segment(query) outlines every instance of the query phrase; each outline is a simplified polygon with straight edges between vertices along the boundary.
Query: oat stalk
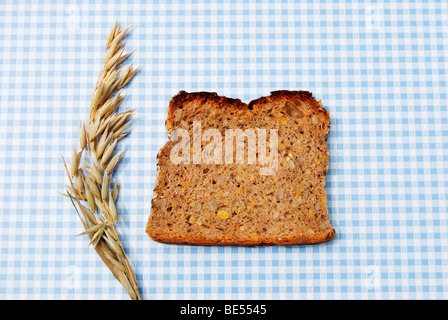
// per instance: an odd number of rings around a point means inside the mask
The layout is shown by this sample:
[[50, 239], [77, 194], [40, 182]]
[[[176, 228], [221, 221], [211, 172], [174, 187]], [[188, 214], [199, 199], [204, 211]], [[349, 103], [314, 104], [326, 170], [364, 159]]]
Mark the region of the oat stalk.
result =
[[132, 64], [122, 72], [122, 65], [131, 53], [124, 53], [125, 45], [123, 40], [131, 27], [122, 28], [116, 21], [108, 34], [104, 63], [98, 77], [92, 97], [88, 118], [85, 122], [81, 121], [79, 127], [79, 151], [75, 144], [69, 168], [63, 156], [63, 162], [70, 184], [65, 186], [65, 193], [61, 194], [69, 198], [84, 227], [84, 231], [77, 235], [88, 235], [92, 246], [115, 277], [125, 288], [132, 300], [141, 300], [140, 294], [135, 275], [127, 258], [117, 231], [118, 213], [116, 203], [118, 196], [119, 184], [113, 177], [114, 172], [123, 156], [125, 151], [117, 151], [117, 145], [120, 140], [130, 133], [130, 122], [135, 110], [129, 110], [119, 113], [118, 110], [125, 97], [122, 93], [122, 89], [130, 82], [140, 68], [134, 68]]

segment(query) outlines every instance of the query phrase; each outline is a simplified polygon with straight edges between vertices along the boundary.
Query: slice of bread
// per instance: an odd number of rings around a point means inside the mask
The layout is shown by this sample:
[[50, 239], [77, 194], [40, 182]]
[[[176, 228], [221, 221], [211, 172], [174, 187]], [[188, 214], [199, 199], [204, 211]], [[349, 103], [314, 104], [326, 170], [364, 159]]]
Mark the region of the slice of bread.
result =
[[[238, 245], [243, 246], [309, 244], [325, 242], [333, 238], [336, 234], [328, 219], [327, 196], [325, 188], [329, 159], [327, 140], [330, 127], [330, 115], [308, 91], [273, 91], [270, 96], [259, 98], [247, 104], [239, 100], [219, 96], [215, 93], [200, 92], [188, 93], [181, 91], [170, 100], [166, 127], [170, 139], [158, 153], [158, 166], [151, 211], [146, 231], [153, 240], [166, 243], [201, 245]], [[238, 143], [236, 138], [226, 138], [229, 132], [247, 133], [246, 137]], [[250, 149], [250, 133], [256, 133], [258, 144], [253, 158], [254, 148]], [[244, 151], [243, 157], [237, 155], [238, 150]], [[214, 133], [206, 137], [205, 132]]]

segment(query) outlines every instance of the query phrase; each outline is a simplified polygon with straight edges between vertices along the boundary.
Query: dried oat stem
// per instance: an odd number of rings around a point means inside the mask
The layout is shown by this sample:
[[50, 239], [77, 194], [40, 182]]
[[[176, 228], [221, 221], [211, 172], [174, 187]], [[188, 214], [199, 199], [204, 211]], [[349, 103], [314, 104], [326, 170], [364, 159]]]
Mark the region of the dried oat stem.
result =
[[[118, 195], [119, 185], [113, 178], [113, 174], [124, 154], [124, 150], [114, 154], [117, 148], [117, 143], [131, 132], [130, 125], [131, 117], [134, 113], [133, 109], [119, 113], [118, 110], [125, 97], [122, 93], [122, 89], [130, 82], [140, 68], [134, 68], [132, 64], [122, 71], [122, 65], [132, 53], [124, 53], [125, 46], [124, 39], [129, 30], [130, 26], [123, 29], [116, 21], [108, 34], [104, 63], [98, 77], [92, 97], [88, 118], [85, 122], [81, 121], [79, 125], [79, 152], [75, 144], [69, 168], [63, 156], [62, 158], [70, 184], [62, 195], [69, 197], [83, 225], [85, 230], [78, 235], [88, 235], [90, 242], [103, 261], [115, 277], [123, 286], [133, 300], [141, 300], [136, 278], [125, 252], [117, 231], [118, 213], [116, 203]], [[87, 154], [82, 152], [88, 150], [88, 162]]]

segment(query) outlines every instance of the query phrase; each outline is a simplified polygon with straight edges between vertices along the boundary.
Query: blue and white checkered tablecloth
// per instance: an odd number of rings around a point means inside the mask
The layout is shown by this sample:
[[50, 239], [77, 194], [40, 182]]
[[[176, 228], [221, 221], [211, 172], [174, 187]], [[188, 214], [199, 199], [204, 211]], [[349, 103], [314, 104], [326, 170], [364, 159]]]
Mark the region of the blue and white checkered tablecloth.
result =
[[[144, 67], [126, 90], [125, 108], [137, 108], [133, 132], [120, 146], [128, 152], [117, 173], [122, 186], [118, 203], [121, 216], [119, 230], [145, 299], [448, 299], [448, 230], [447, 226], [448, 158], [447, 74], [448, 68], [448, 6], [446, 1], [304, 1], [176, 1], [148, 3], [141, 1], [0, 1], [0, 299], [128, 299], [127, 294], [89, 246], [87, 238], [75, 237], [83, 228], [69, 200], [57, 194], [67, 182], [60, 155], [69, 159], [78, 136], [78, 119], [86, 117], [94, 84], [103, 58], [105, 39], [114, 20], [133, 28], [127, 39], [127, 50], [136, 50], [130, 62]], [[145, 234], [156, 170], [155, 155], [167, 139], [164, 124], [169, 99], [179, 91], [211, 91], [248, 102], [278, 89], [311, 90], [331, 113], [330, 162], [327, 184], [330, 219], [338, 234], [331, 242], [310, 246], [253, 248], [176, 246], [156, 243]]]

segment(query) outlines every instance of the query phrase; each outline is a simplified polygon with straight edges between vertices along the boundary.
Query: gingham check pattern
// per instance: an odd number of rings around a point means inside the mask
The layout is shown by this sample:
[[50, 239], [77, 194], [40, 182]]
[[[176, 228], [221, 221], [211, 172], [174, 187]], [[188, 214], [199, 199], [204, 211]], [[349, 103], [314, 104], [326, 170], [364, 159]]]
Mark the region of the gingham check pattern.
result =
[[[448, 299], [447, 243], [448, 131], [447, 98], [448, 44], [447, 23], [448, 9], [446, 1], [333, 1], [326, 3], [282, 1], [174, 1], [147, 2], [103, 1], [26, 1], [0, 2], [0, 299], [127, 299], [126, 293], [88, 245], [88, 239], [74, 237], [82, 227], [69, 201], [57, 194], [67, 182], [60, 155], [69, 158], [78, 136], [78, 120], [86, 116], [93, 88], [103, 57], [105, 40], [110, 27], [116, 19], [124, 25], [132, 23], [133, 30], [127, 39], [127, 50], [136, 50], [131, 61], [144, 67], [126, 90], [125, 108], [135, 107], [138, 111], [132, 134], [120, 145], [128, 151], [116, 175], [122, 183], [118, 206], [121, 216], [119, 230], [145, 299]], [[331, 113], [330, 162], [327, 184], [330, 219], [338, 234], [331, 242], [313, 246], [248, 248], [172, 246], [155, 243], [144, 232], [149, 212], [155, 177], [155, 155], [166, 140], [164, 124], [169, 99], [179, 91], [214, 91], [221, 95], [240, 98], [246, 102], [279, 89], [311, 90]]]

